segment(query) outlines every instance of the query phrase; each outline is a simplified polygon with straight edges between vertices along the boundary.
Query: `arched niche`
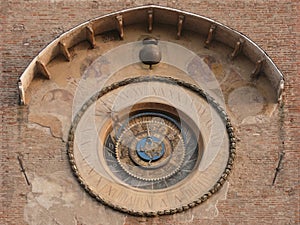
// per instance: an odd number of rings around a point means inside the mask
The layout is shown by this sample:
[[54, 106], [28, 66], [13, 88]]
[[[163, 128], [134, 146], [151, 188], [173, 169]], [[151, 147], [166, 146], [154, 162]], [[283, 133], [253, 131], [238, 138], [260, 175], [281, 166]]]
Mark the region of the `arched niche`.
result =
[[[284, 80], [283, 76], [271, 59], [264, 51], [246, 36], [222, 24], [208, 18], [198, 15], [175, 9], [153, 5], [148, 5], [120, 11], [96, 18], [79, 25], [61, 35], [53, 41], [36, 56], [22, 74], [19, 81], [19, 86], [20, 100], [21, 104], [29, 104], [30, 98], [27, 91], [33, 81], [37, 76], [42, 75], [44, 79], [54, 79], [63, 74], [55, 73], [52, 68], [55, 63], [68, 64], [71, 68], [73, 63], [79, 63], [83, 62], [84, 58], [79, 61], [75, 59], [77, 48], [82, 45], [87, 49], [86, 55], [93, 55], [90, 60], [95, 59], [111, 49], [119, 45], [141, 40], [142, 36], [154, 36], [164, 41], [181, 45], [203, 58], [205, 58], [204, 61], [210, 61], [204, 56], [215, 55], [219, 55], [223, 60], [223, 65], [226, 61], [233, 67], [246, 67], [241, 61], [246, 62], [247, 68], [240, 70], [245, 81], [251, 85], [257, 86], [264, 79], [264, 86], [268, 86], [266, 91], [270, 96], [269, 101], [275, 102], [280, 99], [284, 85]], [[118, 35], [116, 38], [116, 31]]]

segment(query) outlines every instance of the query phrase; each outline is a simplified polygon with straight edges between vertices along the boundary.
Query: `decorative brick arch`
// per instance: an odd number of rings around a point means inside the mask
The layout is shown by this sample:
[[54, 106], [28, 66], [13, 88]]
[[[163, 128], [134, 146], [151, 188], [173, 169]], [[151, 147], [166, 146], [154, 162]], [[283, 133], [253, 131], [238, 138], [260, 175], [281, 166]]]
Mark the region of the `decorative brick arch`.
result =
[[246, 36], [222, 24], [208, 18], [202, 16], [171, 8], [154, 5], [148, 5], [124, 10], [113, 13], [93, 19], [77, 26], [61, 35], [51, 43], [36, 56], [25, 70], [21, 76], [18, 84], [21, 104], [27, 104], [26, 91], [34, 77], [38, 74], [44, 75], [45, 79], [50, 79], [53, 75], [48, 69], [48, 64], [54, 59], [61, 55], [64, 56], [65, 60], [72, 63], [72, 55], [69, 49], [84, 41], [88, 41], [92, 50], [97, 44], [96, 37], [106, 32], [116, 30], [119, 34], [120, 40], [126, 40], [126, 29], [130, 26], [136, 24], [142, 24], [150, 34], [158, 25], [164, 25], [173, 27], [173, 33], [174, 40], [178, 40], [187, 31], [195, 32], [199, 37], [203, 37], [205, 41], [199, 44], [208, 49], [214, 42], [218, 42], [226, 46], [232, 51], [227, 53], [230, 60], [234, 60], [240, 55], [244, 55], [253, 65], [252, 72], [247, 75], [255, 80], [261, 74], [265, 75], [276, 93], [277, 100], [281, 99], [282, 91], [284, 87], [284, 80], [283, 76], [271, 59], [263, 50]]

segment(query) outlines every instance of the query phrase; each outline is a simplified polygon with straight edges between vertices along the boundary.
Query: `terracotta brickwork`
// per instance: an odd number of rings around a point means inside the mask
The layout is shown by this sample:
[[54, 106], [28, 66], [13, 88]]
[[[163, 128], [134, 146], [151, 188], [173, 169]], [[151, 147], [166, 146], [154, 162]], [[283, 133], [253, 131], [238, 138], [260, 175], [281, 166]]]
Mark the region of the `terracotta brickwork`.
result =
[[[13, 0], [1, 2], [0, 15], [1, 58], [0, 63], [0, 113], [1, 117], [0, 134], [1, 151], [0, 156], [0, 224], [159, 224], [299, 224], [300, 196], [300, 112], [299, 37], [300, 33], [299, 22], [300, 3], [296, 0], [284, 1], [243, 0], [209, 1], [203, 0], [169, 1], [156, 1], [134, 0], [119, 1], [55, 0], [29, 1]], [[285, 76], [285, 89], [282, 102], [278, 104], [272, 115], [266, 120], [248, 124], [240, 124], [236, 129], [237, 141], [237, 157], [227, 185], [227, 194], [218, 200], [217, 207], [212, 210], [201, 204], [203, 214], [195, 214], [196, 210], [190, 210], [176, 215], [150, 218], [134, 217], [116, 212], [107, 207], [100, 206], [82, 191], [72, 175], [66, 152], [65, 143], [59, 138], [55, 138], [48, 127], [28, 123], [29, 110], [27, 106], [19, 106], [17, 83], [19, 77], [33, 58], [56, 37], [75, 26], [88, 20], [114, 11], [146, 4], [156, 4], [180, 9], [202, 15], [215, 20], [243, 33], [261, 47], [271, 58]], [[64, 211], [60, 201], [65, 197], [73, 211]], [[284, 153], [274, 186], [272, 185], [281, 152]], [[30, 186], [26, 181], [18, 160], [18, 156], [22, 161]], [[57, 207], [56, 218], [48, 211], [52, 207]], [[78, 191], [72, 196], [67, 196], [69, 187]], [[44, 186], [39, 186], [33, 183], [45, 178]], [[54, 186], [56, 180], [61, 180], [64, 188]], [[44, 198], [53, 199], [52, 205], [46, 204]], [[65, 214], [69, 214], [68, 220], [64, 220]], [[49, 189], [46, 196], [43, 190]], [[67, 171], [64, 175], [59, 172]]]

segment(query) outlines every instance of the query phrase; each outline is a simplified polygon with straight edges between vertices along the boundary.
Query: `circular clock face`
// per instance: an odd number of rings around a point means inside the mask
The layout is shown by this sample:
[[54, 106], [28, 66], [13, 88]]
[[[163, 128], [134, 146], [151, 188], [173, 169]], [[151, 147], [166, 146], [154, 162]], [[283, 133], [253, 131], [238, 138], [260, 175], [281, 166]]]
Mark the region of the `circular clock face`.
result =
[[82, 107], [74, 119], [70, 130], [68, 142], [68, 152], [72, 168], [80, 183], [88, 193], [100, 201], [116, 209], [136, 215], [156, 215], [176, 213], [202, 203], [221, 187], [230, 171], [234, 155], [235, 145], [233, 131], [229, 120], [224, 110], [200, 89], [193, 85], [172, 78], [151, 76], [142, 77], [130, 78], [113, 84], [101, 90], [89, 99]]
[[[105, 153], [105, 161], [110, 165], [116, 166], [111, 170], [113, 174], [123, 182], [133, 187], [142, 189], [155, 190], [167, 188], [177, 183], [187, 176], [194, 167], [199, 158], [200, 151], [196, 136], [186, 124], [181, 124], [170, 116], [159, 112], [147, 112], [139, 113], [133, 116], [129, 117], [118, 132], [115, 144], [111, 139], [112, 133], [109, 134], [105, 141], [106, 148], [111, 150]], [[181, 131], [185, 131], [184, 135]]]
[[169, 121], [159, 117], [149, 115], [147, 116], [139, 116], [134, 119], [130, 118], [130, 123], [126, 126], [118, 139], [116, 146], [116, 156], [117, 160], [123, 169], [131, 176], [141, 180], [152, 181], [166, 179], [178, 171], [184, 159], [185, 151], [184, 142], [181, 136], [180, 131], [177, 127]]

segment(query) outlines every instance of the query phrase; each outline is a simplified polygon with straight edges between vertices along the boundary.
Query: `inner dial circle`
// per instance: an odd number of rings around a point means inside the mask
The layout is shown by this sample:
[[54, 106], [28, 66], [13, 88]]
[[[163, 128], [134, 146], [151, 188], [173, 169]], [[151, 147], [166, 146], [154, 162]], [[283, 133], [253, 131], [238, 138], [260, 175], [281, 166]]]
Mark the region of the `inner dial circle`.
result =
[[117, 159], [122, 168], [130, 175], [141, 180], [150, 181], [165, 179], [176, 173], [182, 166], [185, 156], [185, 145], [179, 128], [171, 121], [165, 118], [154, 116], [139, 116], [129, 121], [127, 125], [123, 129], [117, 141], [116, 148], [116, 153]]
[[138, 142], [136, 146], [136, 151], [139, 157], [145, 161], [149, 162], [149, 164], [159, 159], [164, 155], [165, 151], [165, 146], [160, 140], [154, 136], [148, 136], [146, 137], [145, 137]]

